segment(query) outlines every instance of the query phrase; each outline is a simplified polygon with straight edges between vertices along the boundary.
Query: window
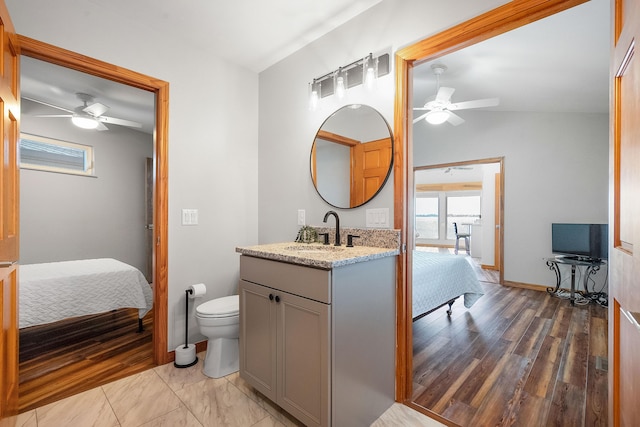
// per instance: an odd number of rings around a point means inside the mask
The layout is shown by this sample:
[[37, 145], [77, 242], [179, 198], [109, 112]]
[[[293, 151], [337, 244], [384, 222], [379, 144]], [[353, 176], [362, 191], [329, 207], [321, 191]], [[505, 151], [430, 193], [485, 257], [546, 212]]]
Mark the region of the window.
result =
[[438, 195], [429, 196], [423, 195], [417, 195], [415, 202], [415, 225], [416, 237], [420, 239], [439, 239], [439, 199]]
[[480, 194], [476, 195], [457, 195], [453, 196], [447, 195], [446, 199], [447, 213], [447, 232], [446, 230], [447, 239], [453, 240], [456, 238], [453, 223], [458, 223], [458, 232], [467, 232], [468, 225], [461, 226], [461, 224], [471, 224], [477, 222], [480, 218]]
[[72, 143], [33, 135], [22, 134], [19, 142], [20, 162], [20, 168], [81, 175], [94, 176], [94, 167], [93, 148], [89, 146]]

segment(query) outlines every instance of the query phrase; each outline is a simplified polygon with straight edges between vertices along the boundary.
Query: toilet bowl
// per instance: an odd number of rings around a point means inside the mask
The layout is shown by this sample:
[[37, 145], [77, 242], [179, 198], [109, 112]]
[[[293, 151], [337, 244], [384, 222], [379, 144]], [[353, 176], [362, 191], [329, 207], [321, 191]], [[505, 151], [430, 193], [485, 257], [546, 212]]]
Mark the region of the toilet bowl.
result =
[[219, 378], [238, 371], [239, 367], [238, 342], [239, 334], [239, 295], [234, 295], [211, 300], [196, 306], [196, 320], [199, 326], [200, 333], [208, 338], [207, 348], [203, 372], [207, 377]]

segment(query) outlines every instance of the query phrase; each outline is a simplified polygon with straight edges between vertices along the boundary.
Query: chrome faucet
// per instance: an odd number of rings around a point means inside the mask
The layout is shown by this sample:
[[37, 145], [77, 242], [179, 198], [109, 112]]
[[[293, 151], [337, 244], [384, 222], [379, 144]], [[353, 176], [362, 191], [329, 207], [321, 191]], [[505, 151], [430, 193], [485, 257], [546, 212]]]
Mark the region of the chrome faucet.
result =
[[332, 215], [335, 217], [336, 228], [335, 237], [335, 246], [341, 246], [340, 231], [339, 218], [338, 214], [334, 211], [331, 210], [326, 213], [324, 217], [323, 222], [326, 223], [328, 219], [329, 216]]

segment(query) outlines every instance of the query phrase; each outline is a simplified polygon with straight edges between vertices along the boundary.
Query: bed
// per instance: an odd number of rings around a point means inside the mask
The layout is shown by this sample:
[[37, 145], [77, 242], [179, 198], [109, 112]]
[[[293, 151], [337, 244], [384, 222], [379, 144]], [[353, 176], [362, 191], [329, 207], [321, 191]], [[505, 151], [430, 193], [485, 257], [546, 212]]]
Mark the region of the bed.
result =
[[414, 321], [445, 305], [450, 305], [447, 314], [451, 315], [451, 307], [454, 301], [461, 296], [464, 296], [464, 306], [470, 308], [484, 293], [473, 269], [463, 256], [413, 250], [413, 271], [412, 294], [413, 298], [412, 315]]
[[93, 259], [22, 265], [19, 268], [19, 328], [23, 328], [50, 323], [69, 318], [101, 313], [122, 308], [138, 308], [138, 329], [142, 331], [142, 319], [152, 307], [153, 299], [151, 287], [139, 270], [123, 262], [109, 258]]

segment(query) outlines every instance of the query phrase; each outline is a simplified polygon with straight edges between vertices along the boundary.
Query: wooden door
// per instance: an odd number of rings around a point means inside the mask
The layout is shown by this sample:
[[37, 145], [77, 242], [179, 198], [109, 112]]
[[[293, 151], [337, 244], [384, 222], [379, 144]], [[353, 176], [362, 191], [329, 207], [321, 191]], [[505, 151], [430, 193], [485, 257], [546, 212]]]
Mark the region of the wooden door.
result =
[[351, 148], [352, 156], [352, 170], [351, 174], [352, 178], [352, 184], [350, 206], [355, 207], [361, 205], [375, 195], [382, 187], [388, 173], [391, 156], [391, 146], [390, 139], [386, 138], [356, 145]]
[[18, 148], [20, 107], [19, 100], [19, 54], [17, 38], [4, 1], [0, 0], [0, 35], [2, 51], [0, 55], [0, 109], [2, 116], [0, 123], [0, 201], [0, 345], [0, 418], [16, 414], [18, 407], [18, 260], [19, 225], [18, 206], [19, 201], [18, 170]]
[[640, 38], [640, 8], [638, 0], [616, 0], [614, 4], [613, 23], [613, 47], [611, 69], [612, 83], [612, 133], [610, 155], [613, 173], [613, 205], [610, 218], [610, 231], [613, 235], [613, 244], [609, 256], [610, 280], [609, 301], [609, 367], [609, 425], [614, 426], [636, 426], [640, 419], [640, 406], [637, 401], [640, 390], [640, 313], [640, 196], [640, 122], [638, 118], [640, 114], [640, 65], [634, 55], [635, 38]]

